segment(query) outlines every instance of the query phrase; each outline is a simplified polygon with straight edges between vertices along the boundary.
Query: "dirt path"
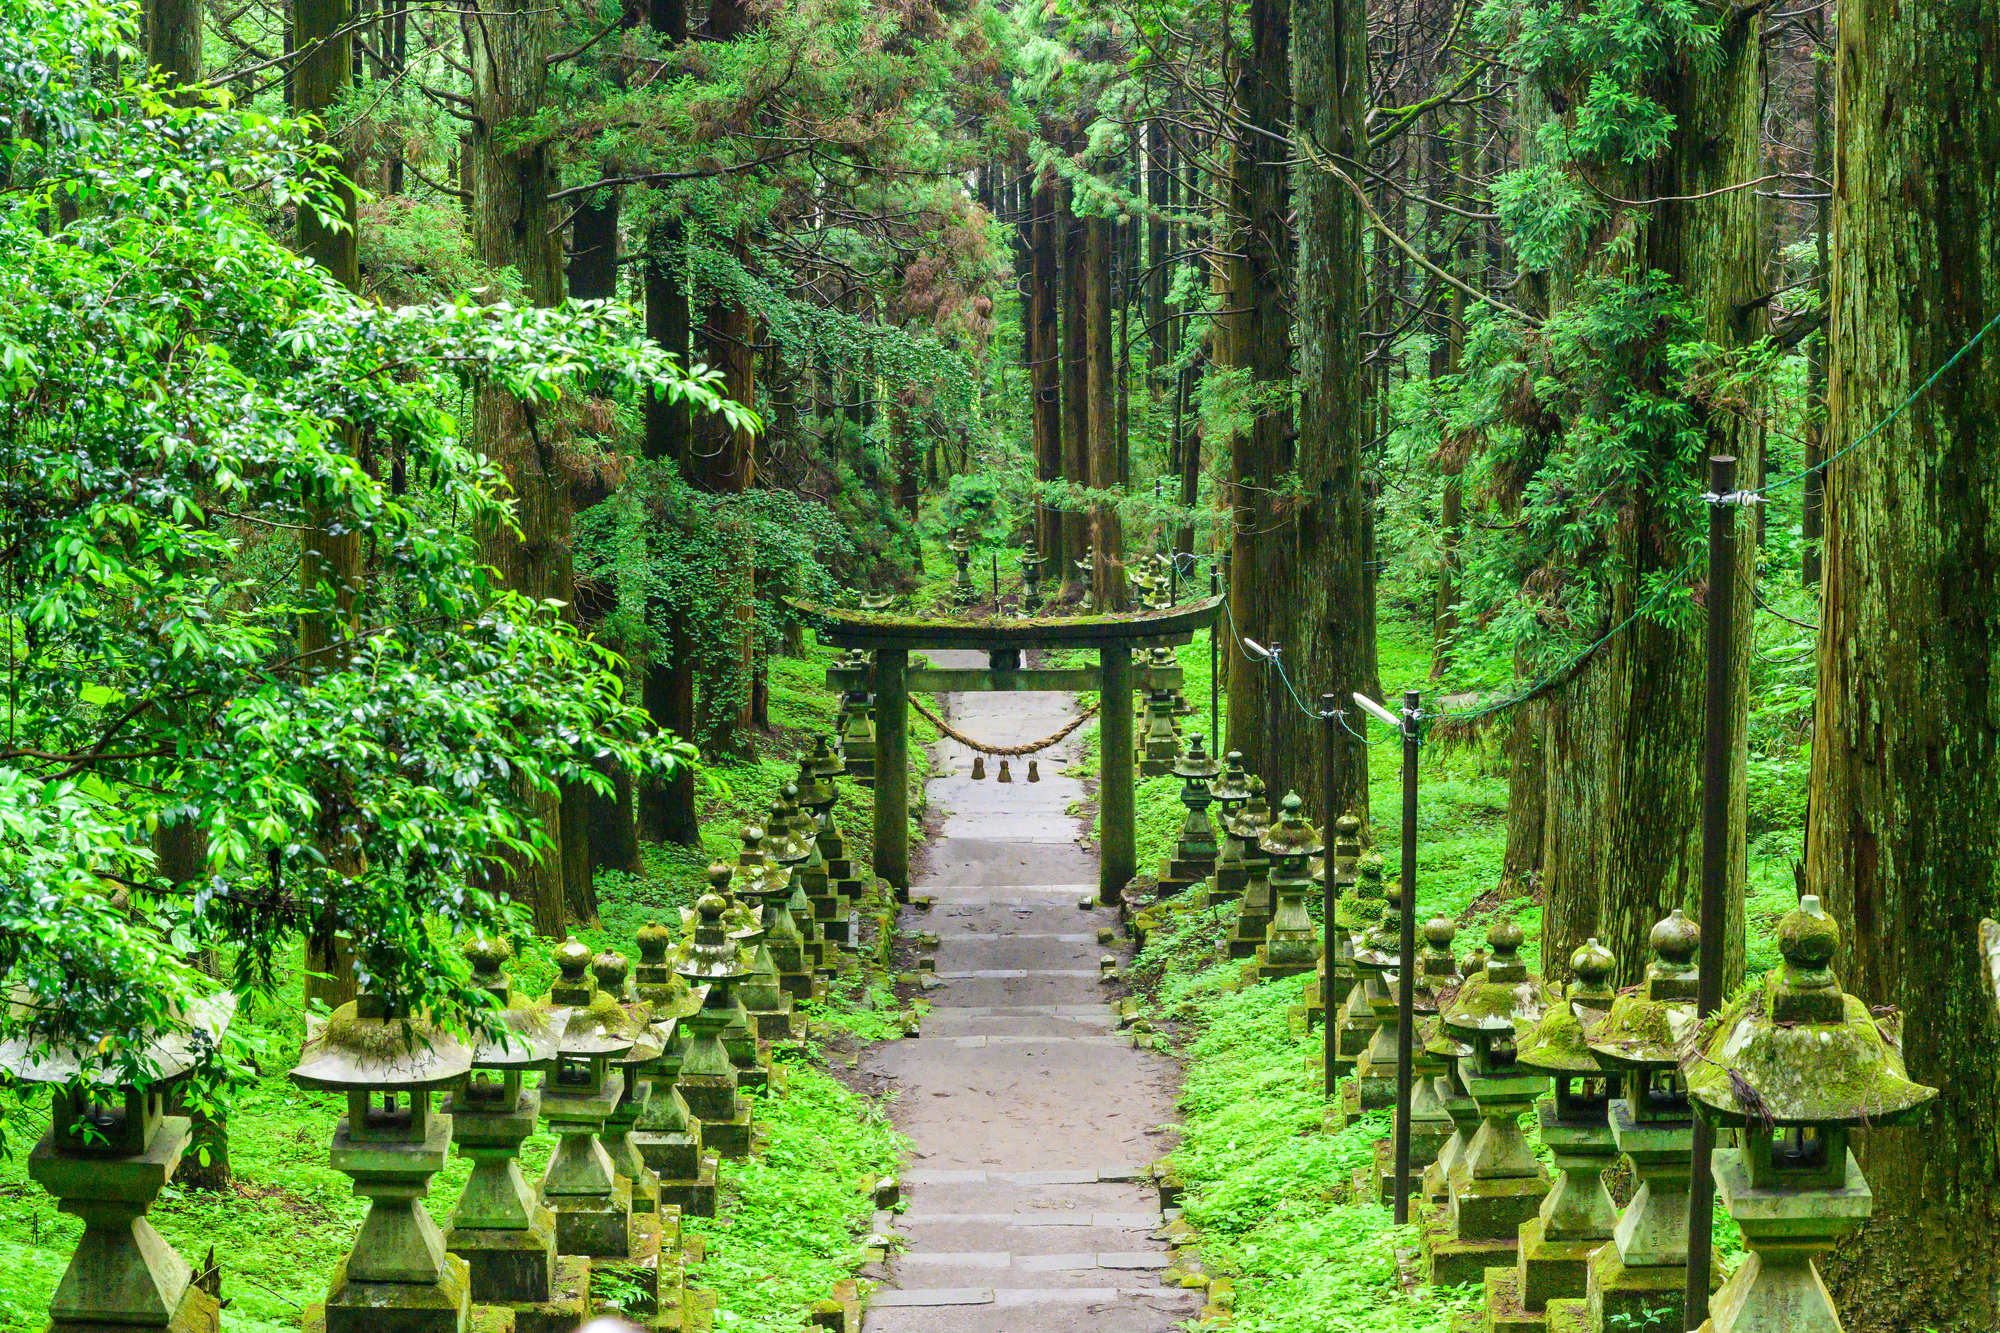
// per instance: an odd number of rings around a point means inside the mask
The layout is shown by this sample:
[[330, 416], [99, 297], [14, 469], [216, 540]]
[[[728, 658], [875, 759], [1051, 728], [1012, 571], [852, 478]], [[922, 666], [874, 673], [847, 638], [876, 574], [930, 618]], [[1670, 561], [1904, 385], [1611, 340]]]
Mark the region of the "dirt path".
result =
[[[909, 1241], [866, 1317], [867, 1333], [1166, 1333], [1196, 1313], [1192, 1295], [1158, 1285], [1156, 1273], [1167, 1264], [1159, 1205], [1146, 1168], [1169, 1144], [1173, 1068], [1164, 1056], [1133, 1050], [1118, 1031], [1097, 978], [1098, 928], [1116, 924], [1112, 909], [1078, 910], [1078, 900], [1095, 892], [1096, 859], [1078, 846], [1082, 826], [1065, 809], [1081, 797], [1080, 784], [1063, 772], [1078, 755], [1074, 739], [1040, 755], [1041, 781], [1030, 785], [1020, 759], [1011, 785], [970, 777], [971, 752], [947, 740], [929, 800], [950, 812], [926, 856], [912, 893], [934, 897], [935, 908], [914, 918], [917, 928], [938, 932], [937, 989], [921, 1037], [874, 1048], [870, 1062], [900, 1090], [894, 1117], [916, 1146], [902, 1178], [909, 1207], [896, 1226]], [[1025, 693], [948, 695], [953, 725], [988, 744], [1036, 741], [1058, 729], [1075, 709], [1070, 694]], [[983, 654], [932, 652], [938, 666], [984, 666]]]

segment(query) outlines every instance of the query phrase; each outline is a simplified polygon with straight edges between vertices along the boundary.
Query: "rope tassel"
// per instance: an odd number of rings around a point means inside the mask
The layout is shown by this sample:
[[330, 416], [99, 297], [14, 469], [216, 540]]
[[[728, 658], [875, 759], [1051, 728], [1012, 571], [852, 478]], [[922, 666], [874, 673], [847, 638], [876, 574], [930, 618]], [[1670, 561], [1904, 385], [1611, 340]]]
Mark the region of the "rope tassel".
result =
[[1030, 783], [1035, 783], [1040, 781], [1038, 769], [1038, 760], [1030, 759], [1028, 767], [1026, 781]]
[[974, 761], [971, 773], [972, 780], [985, 780], [985, 760], [984, 755], [976, 755]]
[[1001, 783], [1011, 783], [1013, 780], [1008, 759], [1001, 758], [997, 776], [997, 781]]

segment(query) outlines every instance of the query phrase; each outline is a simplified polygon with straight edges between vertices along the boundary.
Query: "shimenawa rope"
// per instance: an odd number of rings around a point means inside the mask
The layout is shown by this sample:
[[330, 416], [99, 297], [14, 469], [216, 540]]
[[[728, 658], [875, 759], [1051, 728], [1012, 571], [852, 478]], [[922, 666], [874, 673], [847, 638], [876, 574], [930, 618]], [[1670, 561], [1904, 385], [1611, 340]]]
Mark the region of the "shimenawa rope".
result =
[[1091, 704], [1056, 733], [1037, 742], [1009, 747], [991, 747], [970, 737], [950, 726], [912, 696], [908, 700], [910, 707], [937, 727], [943, 734], [977, 752], [996, 757], [1023, 756], [1045, 750], [1066, 738], [1082, 724], [1098, 712], [1098, 704]]

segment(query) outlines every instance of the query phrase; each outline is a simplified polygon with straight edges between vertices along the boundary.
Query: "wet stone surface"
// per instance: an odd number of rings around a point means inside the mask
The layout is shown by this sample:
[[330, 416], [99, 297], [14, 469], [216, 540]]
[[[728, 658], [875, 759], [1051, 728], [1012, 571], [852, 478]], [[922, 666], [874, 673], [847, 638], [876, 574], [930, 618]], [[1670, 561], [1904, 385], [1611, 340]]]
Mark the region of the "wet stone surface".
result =
[[[1065, 812], [1085, 791], [1068, 773], [1079, 751], [1074, 738], [1038, 755], [1040, 782], [1026, 784], [1019, 759], [1013, 783], [971, 779], [972, 752], [947, 740], [927, 799], [944, 817], [918, 865], [912, 892], [936, 904], [910, 928], [937, 932], [936, 977], [923, 1038], [878, 1046], [868, 1061], [900, 1091], [892, 1114], [915, 1148], [900, 1178], [909, 1207], [894, 1227], [907, 1240], [866, 1317], [867, 1333], [1166, 1333], [1196, 1313], [1193, 1295], [1157, 1283], [1168, 1250], [1151, 1239], [1163, 1222], [1148, 1165], [1168, 1149], [1175, 1073], [1165, 1056], [1132, 1049], [1117, 1031], [1097, 969], [1097, 929], [1116, 924], [1112, 909], [1078, 910], [1077, 901], [1095, 891], [1098, 861], [1079, 821]], [[1074, 699], [1064, 693], [945, 695], [952, 725], [991, 745], [1015, 745], [1049, 736], [1073, 716]], [[931, 651], [936, 667], [984, 666], [984, 654]]]

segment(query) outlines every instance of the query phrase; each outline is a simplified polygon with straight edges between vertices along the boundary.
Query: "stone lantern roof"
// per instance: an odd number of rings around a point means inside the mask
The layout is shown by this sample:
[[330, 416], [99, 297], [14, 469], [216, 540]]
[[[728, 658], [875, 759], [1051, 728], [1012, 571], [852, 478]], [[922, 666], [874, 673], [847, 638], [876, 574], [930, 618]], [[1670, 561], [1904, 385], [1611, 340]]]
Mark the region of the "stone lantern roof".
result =
[[[186, 1075], [197, 1063], [199, 1047], [217, 1043], [235, 1015], [237, 996], [222, 994], [190, 1001], [182, 1011], [177, 1028], [151, 1035], [135, 1054], [130, 1072], [140, 1074], [140, 1081], [148, 1084], [172, 1081]], [[118, 1060], [101, 1055], [87, 1060], [82, 1050], [74, 1046], [51, 1046], [33, 1029], [0, 1043], [0, 1072], [26, 1083], [67, 1084], [76, 1081], [88, 1065], [87, 1081], [96, 1086], [122, 1086], [128, 1071], [119, 1069]], [[20, 992], [9, 1007], [18, 1018], [33, 1008]]]
[[1648, 939], [1655, 954], [1641, 986], [1619, 996], [1603, 1022], [1590, 1035], [1591, 1050], [1608, 1066], [1643, 1069], [1665, 1069], [1679, 1066], [1684, 1045], [1694, 1033], [1698, 1022], [1695, 1005], [1698, 976], [1693, 960], [1700, 944], [1699, 927], [1679, 907], [1654, 927]]
[[290, 1077], [302, 1087], [339, 1092], [379, 1089], [422, 1091], [450, 1087], [472, 1069], [473, 1051], [454, 1035], [432, 1024], [425, 1015], [388, 1015], [380, 997], [365, 995], [336, 1009], [323, 1023], [313, 1025]]
[[1253, 776], [1248, 781], [1249, 793], [1245, 803], [1229, 820], [1227, 831], [1232, 836], [1259, 846], [1266, 830], [1270, 827], [1271, 818], [1266, 797], [1266, 788], [1261, 778]]
[[675, 972], [692, 983], [739, 978], [748, 973], [748, 964], [740, 947], [729, 936], [722, 921], [726, 903], [719, 894], [711, 892], [702, 896], [696, 904], [696, 924], [691, 938], [682, 942], [675, 956]]
[[1517, 955], [1524, 938], [1520, 928], [1511, 918], [1495, 922], [1486, 933], [1490, 953], [1481, 972], [1467, 980], [1453, 998], [1450, 1007], [1441, 1012], [1441, 1023], [1449, 1034], [1463, 1038], [1521, 1032], [1540, 1019], [1556, 997], [1541, 979], [1530, 972]]
[[557, 1043], [548, 1006], [528, 1003], [511, 989], [511, 980], [501, 969], [514, 953], [506, 940], [479, 936], [467, 942], [461, 950], [472, 966], [473, 982], [495, 998], [497, 1007], [490, 1032], [474, 1044], [472, 1068], [491, 1070], [532, 1069], [546, 1064], [555, 1057]]
[[1571, 955], [1571, 967], [1574, 977], [1561, 1004], [1552, 1005], [1542, 1018], [1521, 1037], [1517, 1052], [1518, 1064], [1552, 1075], [1588, 1076], [1600, 1073], [1601, 1067], [1589, 1044], [1592, 1031], [1606, 1018], [1617, 997], [1607, 982], [1616, 967], [1616, 957], [1593, 937]]
[[[1211, 782], [1222, 771], [1207, 750], [1203, 737], [1197, 732], [1191, 737], [1185, 753], [1178, 758], [1171, 771], [1189, 784]], [[1205, 789], [1203, 796], [1209, 795]]]
[[599, 991], [588, 973], [593, 960], [588, 948], [573, 937], [555, 952], [560, 972], [550, 992], [549, 1022], [557, 1037], [558, 1054], [575, 1059], [598, 1057], [617, 1059], [632, 1051], [636, 1035], [620, 996]]
[[1829, 966], [1839, 942], [1838, 926], [1822, 911], [1817, 897], [1808, 896], [1779, 923], [1778, 945], [1785, 964], [1720, 1012], [1702, 1055], [1686, 1075], [1690, 1092], [1723, 1124], [1766, 1123], [1787, 1126], [1857, 1126], [1890, 1123], [1905, 1117], [1935, 1097], [1938, 1090], [1909, 1081], [1899, 1054], [1860, 999], [1843, 992]]
[[1246, 802], [1251, 795], [1248, 775], [1242, 764], [1242, 755], [1240, 751], [1228, 752], [1226, 768], [1211, 786], [1213, 797], [1220, 802]]
[[1303, 802], [1295, 792], [1284, 797], [1279, 818], [1264, 833], [1260, 842], [1261, 850], [1272, 857], [1306, 857], [1319, 853], [1322, 849], [1318, 834], [1301, 816]]

